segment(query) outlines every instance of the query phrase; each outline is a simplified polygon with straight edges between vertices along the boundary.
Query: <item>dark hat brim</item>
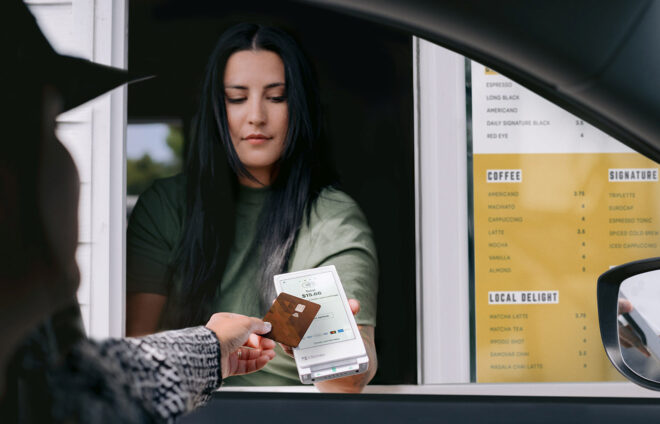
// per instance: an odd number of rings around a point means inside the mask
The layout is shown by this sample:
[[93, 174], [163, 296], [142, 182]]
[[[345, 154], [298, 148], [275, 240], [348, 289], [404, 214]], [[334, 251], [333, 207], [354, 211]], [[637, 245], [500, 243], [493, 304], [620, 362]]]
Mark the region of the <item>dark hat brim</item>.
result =
[[99, 64], [83, 59], [62, 55], [58, 55], [55, 74], [51, 76], [52, 82], [58, 90], [63, 99], [63, 110], [69, 110], [89, 101], [121, 85], [152, 78], [154, 76], [136, 74], [125, 70]]
[[0, 66], [4, 81], [13, 81], [10, 91], [12, 95], [21, 96], [21, 91], [45, 85], [53, 85], [62, 97], [64, 110], [69, 110], [97, 97], [119, 86], [152, 77], [145, 75], [140, 75], [121, 69], [95, 63], [84, 59], [58, 54], [46, 39], [28, 8], [21, 0], [0, 0], [0, 10], [4, 19], [17, 24], [16, 29], [11, 35], [8, 28], [0, 27], [3, 51], [7, 50], [7, 61]]

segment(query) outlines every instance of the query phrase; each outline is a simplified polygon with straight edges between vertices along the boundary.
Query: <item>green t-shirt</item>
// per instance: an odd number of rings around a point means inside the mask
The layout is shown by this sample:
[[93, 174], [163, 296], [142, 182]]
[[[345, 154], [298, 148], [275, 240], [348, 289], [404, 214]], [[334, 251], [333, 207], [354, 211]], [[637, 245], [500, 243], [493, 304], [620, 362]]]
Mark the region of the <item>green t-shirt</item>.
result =
[[[375, 326], [378, 271], [376, 252], [372, 233], [363, 214], [355, 201], [338, 189], [325, 188], [312, 207], [309, 223], [304, 219], [289, 260], [288, 272], [335, 264], [348, 298], [360, 300], [361, 308], [355, 320], [358, 324]], [[156, 181], [151, 188], [142, 194], [131, 215], [127, 236], [127, 291], [151, 293], [173, 296], [180, 290], [180, 280], [171, 276], [170, 265], [175, 258], [175, 250], [183, 233], [185, 214], [185, 177], [180, 175]], [[212, 312], [232, 312], [252, 316], [261, 316], [257, 283], [259, 275], [257, 250], [255, 244], [258, 218], [269, 190], [239, 186], [236, 206], [236, 232], [225, 271], [214, 298]], [[294, 361], [277, 346], [277, 357], [261, 371], [243, 376], [235, 376], [225, 380], [225, 385], [289, 385], [300, 384]], [[169, 301], [163, 313], [162, 325], [163, 329], [172, 327], [167, 319], [172, 307]]]

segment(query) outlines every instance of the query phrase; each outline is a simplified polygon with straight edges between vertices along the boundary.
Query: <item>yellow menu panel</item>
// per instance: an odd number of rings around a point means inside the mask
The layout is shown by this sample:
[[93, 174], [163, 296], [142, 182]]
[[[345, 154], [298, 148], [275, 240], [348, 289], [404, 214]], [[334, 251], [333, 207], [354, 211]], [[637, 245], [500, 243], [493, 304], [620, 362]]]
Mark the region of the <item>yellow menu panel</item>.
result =
[[660, 255], [660, 187], [657, 164], [636, 153], [520, 153], [484, 154], [474, 153], [473, 160], [476, 374], [477, 382], [550, 382], [623, 380], [609, 363], [601, 343], [597, 320], [596, 283], [598, 276], [612, 266], [634, 260]]

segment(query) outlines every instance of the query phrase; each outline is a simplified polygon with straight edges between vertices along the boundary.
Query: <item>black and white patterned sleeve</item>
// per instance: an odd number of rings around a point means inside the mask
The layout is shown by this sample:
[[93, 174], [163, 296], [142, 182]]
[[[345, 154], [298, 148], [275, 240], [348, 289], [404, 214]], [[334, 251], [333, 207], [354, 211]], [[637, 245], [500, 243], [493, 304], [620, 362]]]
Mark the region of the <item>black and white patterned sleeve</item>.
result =
[[220, 355], [220, 346], [215, 334], [204, 326], [163, 332], [140, 338], [109, 339], [97, 342], [91, 341], [80, 344], [77, 348], [80, 359], [94, 361], [94, 358], [117, 377], [118, 383], [125, 387], [131, 397], [137, 400], [148, 413], [158, 421], [171, 422], [177, 417], [205, 403], [221, 382]]

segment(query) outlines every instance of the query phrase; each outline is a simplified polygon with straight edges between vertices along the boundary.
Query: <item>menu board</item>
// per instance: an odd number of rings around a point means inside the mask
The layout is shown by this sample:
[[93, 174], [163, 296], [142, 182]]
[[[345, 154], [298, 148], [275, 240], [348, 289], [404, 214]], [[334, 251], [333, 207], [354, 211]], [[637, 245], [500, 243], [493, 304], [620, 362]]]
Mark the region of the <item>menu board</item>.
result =
[[471, 63], [472, 106], [472, 152], [476, 382], [523, 382], [602, 381], [622, 379], [607, 360], [601, 343], [597, 318], [596, 286], [598, 276], [612, 266], [634, 260], [660, 255], [660, 186], [658, 176], [660, 166], [537, 95], [482, 65]]

